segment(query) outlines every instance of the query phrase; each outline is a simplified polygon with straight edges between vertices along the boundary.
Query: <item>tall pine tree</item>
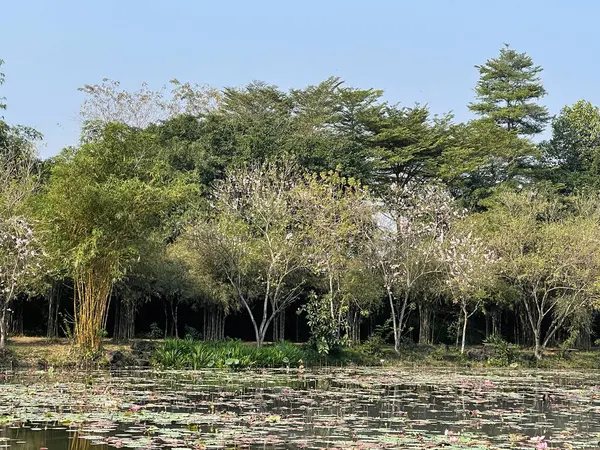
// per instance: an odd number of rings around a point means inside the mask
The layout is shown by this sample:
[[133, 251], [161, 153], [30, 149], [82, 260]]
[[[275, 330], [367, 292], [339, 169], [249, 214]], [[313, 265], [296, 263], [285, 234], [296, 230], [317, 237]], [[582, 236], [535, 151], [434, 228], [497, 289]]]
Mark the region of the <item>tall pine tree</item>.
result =
[[480, 73], [480, 78], [475, 88], [477, 101], [469, 105], [469, 109], [475, 113], [491, 120], [497, 125], [509, 131], [528, 136], [540, 133], [544, 128], [549, 119], [547, 108], [535, 102], [547, 94], [538, 75], [542, 72], [542, 67], [534, 65], [531, 57], [524, 53], [519, 53], [505, 44], [497, 58], [490, 59], [484, 64], [476, 67]]

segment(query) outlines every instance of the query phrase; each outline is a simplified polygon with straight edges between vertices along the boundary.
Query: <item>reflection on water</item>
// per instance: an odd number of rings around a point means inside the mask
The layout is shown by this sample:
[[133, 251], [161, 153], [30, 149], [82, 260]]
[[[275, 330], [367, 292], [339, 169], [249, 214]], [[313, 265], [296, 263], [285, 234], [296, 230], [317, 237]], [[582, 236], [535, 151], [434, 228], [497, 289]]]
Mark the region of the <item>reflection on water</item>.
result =
[[28, 426], [20, 427], [7, 427], [0, 430], [0, 448], [4, 442], [9, 448], [17, 450], [39, 450], [45, 448], [49, 450], [109, 450], [108, 445], [98, 444], [92, 445], [92, 441], [80, 438], [77, 432], [68, 432], [64, 427], [48, 428], [39, 428]]
[[600, 391], [595, 373], [544, 373], [532, 372], [485, 374], [435, 371], [429, 372], [379, 369], [339, 370], [309, 374], [261, 371], [236, 373], [213, 371], [194, 372], [96, 373], [67, 378], [17, 376], [0, 386], [0, 423], [12, 423], [0, 430], [0, 447], [28, 450], [106, 450], [112, 447], [140, 447], [149, 448], [223, 446], [237, 445], [258, 448], [354, 448], [422, 448], [443, 443], [445, 430], [465, 436], [464, 447], [523, 448], [530, 436], [546, 436], [549, 448], [564, 448], [567, 443], [575, 448], [594, 448], [600, 434]]

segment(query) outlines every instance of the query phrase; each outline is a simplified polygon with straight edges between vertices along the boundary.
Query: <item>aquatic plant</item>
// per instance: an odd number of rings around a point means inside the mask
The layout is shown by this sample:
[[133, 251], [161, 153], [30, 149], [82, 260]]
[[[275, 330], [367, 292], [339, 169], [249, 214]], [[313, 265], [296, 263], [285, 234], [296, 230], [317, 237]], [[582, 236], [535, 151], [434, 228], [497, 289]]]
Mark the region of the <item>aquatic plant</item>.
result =
[[[85, 375], [72, 372], [56, 373], [52, 379], [43, 371], [14, 375], [0, 383], [0, 447], [14, 447], [15, 442], [26, 442], [27, 448], [56, 447], [61, 439], [80, 450], [92, 444], [99, 450], [107, 450], [111, 447], [160, 449], [165, 448], [247, 448], [254, 449], [299, 448], [376, 449], [412, 449], [437, 448], [481, 450], [488, 449], [573, 449], [596, 448], [600, 426], [597, 374], [585, 372], [544, 372], [539, 370], [489, 371], [408, 370], [377, 367], [310, 371], [288, 370], [248, 370], [241, 374], [227, 370], [118, 372], [95, 372]], [[542, 392], [553, 396], [552, 408], [537, 400]]]

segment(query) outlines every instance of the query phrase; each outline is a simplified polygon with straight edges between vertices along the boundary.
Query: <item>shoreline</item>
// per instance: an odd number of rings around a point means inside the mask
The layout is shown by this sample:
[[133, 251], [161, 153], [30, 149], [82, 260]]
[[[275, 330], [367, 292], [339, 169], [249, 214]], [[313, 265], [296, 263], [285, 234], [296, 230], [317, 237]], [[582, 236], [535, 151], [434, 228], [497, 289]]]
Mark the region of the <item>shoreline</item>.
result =
[[[409, 368], [462, 368], [511, 370], [522, 369], [587, 370], [600, 370], [600, 347], [585, 351], [575, 350], [547, 349], [542, 360], [535, 360], [532, 349], [518, 348], [510, 362], [499, 360], [492, 350], [483, 346], [470, 346], [462, 356], [455, 347], [442, 346], [416, 346], [404, 348], [397, 355], [391, 346], [383, 346], [377, 354], [368, 354], [360, 346], [344, 349], [338, 356], [320, 357], [299, 364], [293, 361], [286, 366], [295, 371], [301, 364], [302, 368], [337, 367], [371, 367], [375, 366]], [[164, 369], [193, 370], [189, 367], [170, 367], [156, 363], [156, 350], [167, 342], [174, 341], [138, 339], [125, 343], [115, 343], [108, 339], [104, 344], [103, 350], [90, 359], [83, 358], [80, 352], [65, 339], [51, 341], [42, 337], [14, 337], [9, 340], [6, 350], [0, 351], [0, 371], [13, 370], [38, 370], [75, 369], [79, 370], [98, 369], [144, 369], [151, 368]], [[228, 367], [232, 370], [274, 368], [286, 368], [283, 364], [275, 364], [251, 367]], [[233, 341], [239, 346], [253, 347], [253, 343]], [[210, 345], [201, 341], [195, 341], [196, 345]]]

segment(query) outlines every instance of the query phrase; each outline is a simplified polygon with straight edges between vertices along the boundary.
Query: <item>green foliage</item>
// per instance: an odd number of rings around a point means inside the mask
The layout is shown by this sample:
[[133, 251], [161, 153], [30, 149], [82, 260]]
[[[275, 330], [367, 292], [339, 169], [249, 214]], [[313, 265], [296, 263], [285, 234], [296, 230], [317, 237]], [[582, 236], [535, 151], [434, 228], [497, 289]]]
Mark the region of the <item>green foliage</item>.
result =
[[201, 333], [195, 328], [189, 325], [185, 325], [184, 329], [185, 331], [185, 336], [184, 336], [186, 339], [197, 340], [201, 338]]
[[412, 108], [401, 108], [394, 106], [386, 106], [381, 113], [368, 124], [373, 135], [371, 141], [374, 146], [375, 166], [379, 188], [387, 186], [391, 182], [401, 185], [426, 178], [439, 176], [441, 157], [450, 142], [450, 126], [451, 116], [436, 117], [432, 119], [428, 108], [417, 105]]
[[331, 317], [330, 302], [328, 294], [319, 297], [313, 292], [310, 297], [309, 301], [304, 305], [300, 311], [306, 313], [306, 318], [310, 331], [310, 338], [309, 342], [318, 353], [326, 355], [333, 349], [346, 343], [345, 337], [340, 335], [339, 325]]
[[[338, 345], [345, 339], [348, 326], [348, 314], [361, 309], [365, 312], [376, 304], [370, 294], [359, 299], [347, 291], [357, 281], [352, 272], [358, 267], [365, 267], [364, 257], [369, 237], [375, 228], [375, 210], [368, 190], [355, 179], [343, 177], [337, 171], [328, 173], [314, 174], [306, 177], [303, 183], [298, 186], [296, 194], [298, 200], [296, 216], [300, 224], [302, 241], [305, 247], [302, 255], [305, 267], [320, 279], [320, 295], [312, 297], [308, 305], [309, 327], [319, 335], [314, 343], [321, 352], [327, 352], [332, 345]], [[374, 273], [366, 274], [365, 280], [369, 285], [375, 280]], [[329, 314], [328, 324], [324, 324], [327, 310]]]
[[600, 108], [583, 99], [571, 106], [566, 106], [562, 108], [558, 116], [552, 120], [552, 139], [541, 144], [543, 155], [541, 177], [549, 179], [560, 186], [564, 187], [570, 192], [576, 189], [597, 189], [600, 170]]
[[[518, 292], [517, 297], [524, 309], [535, 341], [536, 357], [541, 358], [541, 352], [559, 329], [583, 311], [596, 307], [600, 298], [598, 274], [600, 270], [600, 242], [597, 238], [597, 198], [584, 195], [567, 201], [542, 191], [526, 191], [519, 193], [504, 191], [494, 198], [493, 208], [483, 215], [474, 216], [480, 231], [499, 258], [499, 267], [502, 278]], [[545, 318], [549, 319], [547, 327], [542, 331], [542, 323]]]
[[163, 368], [170, 368], [181, 369], [185, 368], [196, 369], [212, 367], [219, 368], [241, 369], [253, 367], [258, 368], [280, 368], [299, 367], [310, 358], [310, 353], [301, 346], [283, 341], [261, 347], [233, 340], [218, 342], [196, 341], [191, 339], [183, 340], [167, 340], [157, 348], [154, 357], [155, 364]]
[[383, 325], [377, 325], [374, 331], [360, 347], [360, 350], [364, 353], [376, 357], [380, 357], [384, 355], [384, 348], [393, 332], [391, 324], [391, 320], [387, 320]]
[[519, 347], [506, 341], [500, 335], [491, 335], [484, 341], [484, 345], [491, 347], [493, 350], [493, 356], [487, 360], [487, 364], [494, 366], [508, 366], [516, 362]]
[[164, 332], [156, 322], [154, 322], [150, 324], [150, 331], [148, 337], [151, 339], [159, 339], [163, 337], [164, 336]]
[[372, 181], [374, 165], [372, 158], [376, 144], [371, 140], [373, 132], [372, 126], [382, 114], [384, 105], [380, 100], [383, 92], [375, 89], [361, 89], [344, 86], [344, 82], [336, 77], [331, 77], [318, 85], [299, 90], [292, 90], [290, 96], [293, 106], [293, 133], [290, 137], [290, 153], [297, 158], [299, 164], [310, 172], [318, 173], [336, 170], [345, 176], [359, 179], [366, 183]]
[[[22, 216], [42, 239], [45, 253], [43, 275], [27, 282], [20, 293], [40, 292], [51, 277], [73, 283], [77, 308], [66, 333], [77, 339], [79, 322], [90, 322], [90, 336], [95, 346], [105, 334], [110, 295], [131, 306], [154, 300], [165, 303], [169, 334], [175, 334], [178, 306], [205, 311], [215, 338], [221, 338], [223, 317], [231, 313], [247, 312], [259, 347], [273, 328], [280, 332], [282, 311], [300, 301], [311, 332], [311, 347], [304, 350], [316, 359], [353, 358], [362, 355], [385, 356], [388, 335], [378, 331], [360, 347], [343, 348], [360, 340], [360, 324], [367, 316], [377, 322], [392, 319], [396, 349], [410, 340], [414, 314], [421, 310], [429, 341], [442, 320], [444, 329], [459, 307], [463, 318], [452, 331], [466, 335], [467, 321], [485, 304], [527, 326], [539, 352], [569, 335], [565, 346], [589, 336], [600, 299], [600, 246], [595, 237], [600, 217], [597, 191], [600, 171], [600, 109], [585, 100], [564, 108], [552, 123], [552, 139], [537, 146], [531, 140], [548, 122], [548, 110], [538, 103], [547, 94], [540, 79], [541, 70], [529, 56], [506, 47], [480, 67], [475, 100], [469, 107], [480, 119], [455, 124], [451, 115], [432, 116], [427, 106], [403, 107], [385, 102], [381, 90], [350, 87], [337, 77], [300, 89], [283, 90], [263, 82], [221, 90], [171, 80], [172, 89], [125, 91], [114, 80], [84, 87], [82, 143], [41, 164], [33, 152], [40, 135], [30, 128], [0, 123], [0, 165], [8, 175], [0, 179], [0, 224]], [[162, 349], [165, 366], [208, 367], [281, 366], [291, 350], [271, 348], [255, 354], [239, 343], [222, 347], [187, 343], [168, 344]], [[17, 176], [5, 169], [28, 161], [33, 177]], [[149, 335], [163, 338], [164, 332], [154, 322]], [[200, 334], [184, 323], [188, 339]], [[380, 308], [383, 298], [390, 308]]]
[[[279, 163], [268, 163], [252, 166], [244, 166], [228, 171], [226, 179], [215, 187], [214, 193], [215, 201], [210, 215], [202, 217], [190, 225], [181, 242], [191, 250], [188, 255], [190, 259], [201, 258], [213, 270], [215, 286], [219, 283], [228, 284], [231, 299], [236, 308], [244, 309], [248, 313], [255, 332], [256, 342], [260, 346], [264, 340], [270, 324], [278, 314], [295, 301], [304, 282], [302, 275], [305, 269], [302, 253], [304, 244], [301, 226], [294, 213], [298, 210], [296, 196], [297, 182], [294, 165], [283, 161]], [[251, 309], [254, 303], [259, 305], [262, 317]]]
[[519, 136], [515, 131], [510, 131], [498, 126], [486, 118], [452, 126], [450, 133], [452, 137], [447, 144], [446, 148], [439, 161], [439, 176], [449, 187], [462, 204], [472, 209], [480, 207], [482, 200], [490, 196], [500, 184], [516, 186], [532, 176], [533, 166], [539, 150], [530, 140]]
[[195, 187], [185, 174], [174, 172], [165, 161], [165, 151], [154, 134], [114, 123], [103, 128], [98, 136], [77, 149], [65, 149], [52, 168], [50, 180], [40, 201], [38, 210], [44, 227], [44, 244], [75, 282], [77, 290], [76, 335], [79, 345], [97, 348], [101, 341], [96, 331], [105, 327], [108, 297], [115, 281], [124, 276], [131, 267], [144, 256], [143, 251], [153, 233], [160, 231], [171, 209], [195, 192]]
[[546, 108], [534, 102], [545, 96], [546, 92], [539, 78], [539, 74], [543, 69], [539, 66], [535, 66], [530, 56], [524, 53], [519, 53], [506, 45], [500, 51], [500, 55], [489, 60], [484, 64], [476, 67], [480, 73], [480, 78], [475, 89], [478, 102], [468, 105], [472, 111], [489, 119], [502, 128], [524, 135], [533, 135], [541, 132], [549, 119], [548, 113]]
[[52, 175], [44, 196], [44, 218], [48, 228], [47, 241], [52, 250], [63, 256], [65, 265], [73, 273], [90, 266], [97, 260], [108, 259], [113, 266], [113, 278], [121, 275], [130, 263], [138, 258], [140, 246], [146, 239], [149, 232], [158, 227], [172, 205], [183, 200], [193, 192], [193, 187], [185, 176], [173, 172], [165, 163], [164, 150], [153, 135], [120, 125], [108, 125], [98, 140], [84, 145], [78, 149], [66, 149], [52, 169]]

